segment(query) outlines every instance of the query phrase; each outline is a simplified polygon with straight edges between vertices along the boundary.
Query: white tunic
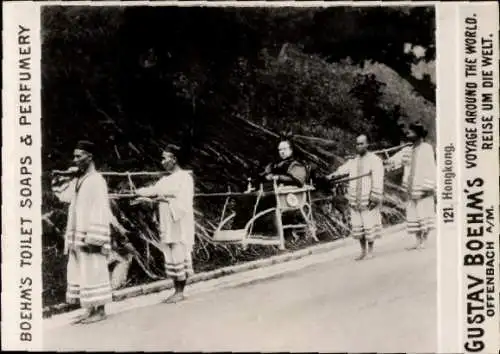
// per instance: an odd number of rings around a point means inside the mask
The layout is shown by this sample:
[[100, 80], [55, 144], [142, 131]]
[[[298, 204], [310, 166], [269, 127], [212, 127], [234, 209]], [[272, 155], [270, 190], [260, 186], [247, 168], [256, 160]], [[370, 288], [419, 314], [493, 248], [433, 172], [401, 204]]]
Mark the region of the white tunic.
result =
[[69, 248], [91, 245], [101, 246], [109, 250], [111, 248], [110, 227], [112, 215], [109, 203], [107, 184], [101, 174], [93, 170], [78, 179], [73, 179], [69, 184], [65, 190], [56, 194], [61, 201], [69, 203], [67, 223], [65, 237], [65, 254], [67, 254]]
[[436, 188], [436, 166], [434, 154], [432, 146], [429, 143], [423, 142], [416, 146], [410, 146], [403, 149], [387, 160], [391, 169], [397, 169], [403, 167], [403, 178], [402, 185], [406, 192], [409, 198], [406, 207], [406, 219], [408, 231], [412, 235], [420, 232], [428, 232], [434, 228], [435, 212], [435, 206], [433, 194]]
[[397, 169], [403, 167], [403, 175], [402, 186], [412, 200], [423, 198], [424, 192], [434, 192], [436, 188], [436, 166], [433, 148], [429, 143], [423, 142], [418, 145], [405, 147], [393, 156], [387, 159], [391, 169]]
[[167, 176], [162, 177], [158, 182], [151, 186], [138, 189], [137, 193], [142, 196], [168, 196], [168, 202], [159, 202], [160, 236], [163, 243], [181, 243], [190, 248], [194, 245], [195, 224], [193, 203], [194, 193], [194, 181], [189, 171], [180, 169]]
[[384, 181], [384, 169], [382, 160], [372, 152], [368, 152], [363, 156], [358, 155], [354, 158], [349, 160], [337, 169], [334, 175], [343, 175], [347, 174], [351, 179], [360, 176], [364, 176], [349, 181], [347, 194], [347, 198], [351, 207], [359, 210], [367, 208], [370, 200], [374, 202], [381, 202], [383, 197]]

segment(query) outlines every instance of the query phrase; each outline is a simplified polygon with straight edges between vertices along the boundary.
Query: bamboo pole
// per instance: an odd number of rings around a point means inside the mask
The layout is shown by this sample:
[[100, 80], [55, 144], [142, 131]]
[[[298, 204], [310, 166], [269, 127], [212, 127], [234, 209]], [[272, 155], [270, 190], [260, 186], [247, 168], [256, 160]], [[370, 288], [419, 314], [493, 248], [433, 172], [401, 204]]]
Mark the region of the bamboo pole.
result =
[[[266, 196], [280, 194], [284, 194], [288, 193], [293, 192], [293, 190], [287, 191], [288, 190], [278, 191], [277, 192], [273, 191], [259, 192], [261, 191], [247, 192], [232, 192], [206, 193], [198, 193], [194, 194], [194, 197], [219, 197], [242, 196], [258, 196], [256, 195]], [[146, 197], [142, 197], [136, 194], [132, 193], [109, 193], [110, 198], [115, 199], [122, 198], [124, 199], [129, 198], [131, 199], [140, 197], [144, 199], [149, 199], [152, 201], [166, 201], [170, 198], [174, 198], [173, 194], [159, 197], [152, 198]], [[369, 175], [368, 173], [357, 176], [351, 177], [344, 177], [331, 181], [335, 184], [345, 183], [347, 182], [365, 177]], [[298, 189], [300, 190], [307, 191], [307, 188]], [[314, 190], [314, 188], [310, 188], [309, 190]]]
[[104, 171], [99, 173], [104, 176], [161, 176], [166, 174], [167, 173], [162, 171], [154, 172], [143, 171], [131, 172], [118, 172]]

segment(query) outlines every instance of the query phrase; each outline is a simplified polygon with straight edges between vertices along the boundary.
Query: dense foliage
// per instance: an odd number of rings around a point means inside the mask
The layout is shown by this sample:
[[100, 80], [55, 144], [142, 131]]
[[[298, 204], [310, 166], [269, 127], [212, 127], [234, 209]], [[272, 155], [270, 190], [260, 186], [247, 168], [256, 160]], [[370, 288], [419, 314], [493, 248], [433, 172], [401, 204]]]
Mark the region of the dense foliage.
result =
[[[425, 123], [434, 137], [434, 86], [428, 75], [419, 80], [412, 75], [412, 65], [418, 59], [402, 50], [406, 42], [426, 48], [425, 61], [435, 59], [433, 7], [389, 8], [272, 8], [106, 7], [46, 7], [43, 12], [42, 55], [43, 164], [45, 172], [66, 166], [76, 139], [89, 138], [99, 144], [98, 166], [103, 171], [159, 170], [159, 150], [166, 142], [184, 146], [184, 165], [195, 173], [197, 192], [225, 191], [228, 186], [242, 191], [249, 176], [254, 176], [266, 162], [275, 157], [276, 132], [291, 130], [298, 135], [323, 137], [334, 143], [323, 143], [305, 139], [297, 140], [300, 154], [321, 174], [332, 171], [353, 148], [353, 137], [362, 132], [370, 133], [375, 149], [399, 144], [402, 133], [400, 123], [419, 119]], [[44, 304], [61, 302], [64, 286], [64, 257], [60, 254], [66, 209], [50, 194], [49, 174], [44, 174]], [[218, 247], [210, 244], [206, 233], [217, 219], [223, 200], [196, 199], [198, 244], [195, 253], [195, 269], [207, 269], [268, 255], [277, 251], [253, 246], [245, 251], [233, 246]], [[152, 272], [160, 275], [159, 256], [154, 244], [154, 222], [147, 207], [131, 207], [120, 202], [113, 207], [120, 220], [131, 232], [127, 235]], [[334, 223], [344, 217], [343, 199], [336, 198], [333, 211], [320, 205], [322, 223]], [[389, 196], [384, 213], [389, 223], [399, 218], [397, 190], [388, 180]], [[142, 282], [149, 278], [141, 267], [132, 264], [130, 282]], [[330, 225], [322, 239], [329, 240], [346, 231], [338, 225]], [[303, 247], [307, 242], [301, 241], [289, 247]]]

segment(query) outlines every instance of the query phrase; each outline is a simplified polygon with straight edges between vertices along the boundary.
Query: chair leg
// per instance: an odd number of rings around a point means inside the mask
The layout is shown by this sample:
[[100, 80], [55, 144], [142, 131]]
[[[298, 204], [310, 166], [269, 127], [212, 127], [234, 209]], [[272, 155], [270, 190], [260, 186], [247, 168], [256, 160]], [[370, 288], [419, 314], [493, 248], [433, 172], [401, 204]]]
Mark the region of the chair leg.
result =
[[275, 212], [275, 215], [277, 228], [279, 240], [279, 249], [281, 250], [285, 250], [285, 242], [284, 231], [282, 221], [282, 217], [281, 213], [277, 208]]
[[308, 222], [310, 231], [311, 231], [311, 235], [314, 241], [319, 242], [319, 240], [317, 237], [317, 225], [312, 213], [312, 211], [311, 211]]
[[307, 236], [311, 237], [314, 241], [318, 242], [319, 241], [316, 235], [316, 227], [312, 214], [312, 210], [308, 215], [304, 210], [304, 208], [300, 208], [300, 211], [305, 221], [308, 226], [306, 232]]
[[309, 228], [310, 237], [316, 242], [320, 242], [319, 241], [316, 234], [316, 224], [315, 226], [314, 221], [311, 221]]

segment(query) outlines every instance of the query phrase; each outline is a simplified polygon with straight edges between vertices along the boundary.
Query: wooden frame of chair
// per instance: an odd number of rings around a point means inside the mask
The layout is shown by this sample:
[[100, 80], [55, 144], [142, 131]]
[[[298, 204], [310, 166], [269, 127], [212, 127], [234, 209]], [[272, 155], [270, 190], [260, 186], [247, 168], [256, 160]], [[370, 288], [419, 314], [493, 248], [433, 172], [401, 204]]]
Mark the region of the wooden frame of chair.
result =
[[[286, 229], [303, 229], [309, 232], [310, 237], [317, 242], [316, 229], [313, 216], [311, 193], [314, 189], [310, 184], [303, 187], [280, 187], [275, 180], [273, 186], [276, 197], [276, 217], [280, 242], [281, 247], [284, 249], [284, 234]], [[284, 225], [282, 219], [283, 213], [290, 211], [297, 211], [297, 209], [305, 222], [301, 224], [290, 224]], [[292, 206], [289, 199], [293, 200], [295, 197], [297, 204]]]
[[[222, 230], [225, 225], [235, 216], [235, 212], [224, 218], [223, 218], [214, 232], [214, 241], [239, 244], [246, 246], [251, 244], [266, 245], [274, 245], [278, 246], [280, 250], [285, 250], [285, 229], [306, 229], [314, 240], [318, 241], [315, 228], [311, 200], [311, 191], [315, 190], [312, 186], [296, 187], [287, 187], [283, 188], [279, 186], [276, 181], [273, 181], [273, 192], [276, 202], [276, 207], [269, 208], [254, 214], [252, 218], [248, 221], [243, 229], [237, 230]], [[270, 213], [274, 213], [276, 227], [278, 235], [276, 239], [264, 239], [252, 237], [251, 233], [254, 222], [259, 218]], [[284, 225], [282, 218], [283, 212], [298, 210], [305, 222], [301, 224], [296, 224]], [[298, 201], [298, 205], [291, 205], [286, 199], [293, 195]], [[262, 184], [260, 190], [262, 193]]]

